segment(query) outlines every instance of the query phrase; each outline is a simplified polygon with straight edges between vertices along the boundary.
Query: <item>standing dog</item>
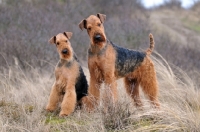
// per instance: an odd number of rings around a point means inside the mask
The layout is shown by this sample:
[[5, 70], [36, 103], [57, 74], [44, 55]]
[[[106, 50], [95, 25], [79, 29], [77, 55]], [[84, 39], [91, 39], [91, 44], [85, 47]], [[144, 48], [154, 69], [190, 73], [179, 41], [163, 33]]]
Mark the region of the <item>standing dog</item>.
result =
[[85, 19], [80, 22], [79, 26], [81, 30], [86, 29], [90, 39], [90, 46], [88, 50], [88, 65], [91, 77], [90, 79], [89, 94], [90, 97], [93, 97], [93, 101], [89, 100], [88, 107], [93, 110], [94, 104], [98, 104], [98, 101], [100, 96], [100, 92], [99, 87], [105, 81], [106, 87], [110, 89], [110, 96], [113, 102], [115, 102], [118, 96], [117, 91], [117, 85], [116, 80], [123, 77], [124, 78], [125, 86], [127, 93], [131, 96], [134, 101], [136, 106], [140, 106], [142, 105], [139, 94], [139, 86], [141, 86], [144, 92], [148, 97], [153, 105], [159, 108], [159, 103], [157, 99], [158, 92], [158, 88], [155, 69], [154, 70], [154, 65], [152, 61], [149, 57], [154, 47], [154, 42], [152, 34], [149, 35], [150, 39], [150, 47], [145, 52], [141, 52], [120, 47], [109, 41], [106, 37], [103, 24], [106, 19], [106, 15], [102, 14], [98, 14], [96, 15], [92, 15]]
[[62, 99], [60, 116], [66, 116], [70, 114], [74, 111], [77, 101], [79, 101], [87, 95], [88, 86], [86, 78], [81, 67], [75, 54], [74, 53], [69, 40], [72, 36], [72, 32], [63, 32], [65, 33], [60, 33], [56, 36], [54, 36], [48, 41], [52, 44], [55, 44], [60, 57], [60, 59], [55, 69], [55, 76], [56, 80], [54, 84], [53, 85], [50, 95], [48, 104], [46, 108], [47, 111], [51, 111], [55, 110], [59, 102], [60, 98]]

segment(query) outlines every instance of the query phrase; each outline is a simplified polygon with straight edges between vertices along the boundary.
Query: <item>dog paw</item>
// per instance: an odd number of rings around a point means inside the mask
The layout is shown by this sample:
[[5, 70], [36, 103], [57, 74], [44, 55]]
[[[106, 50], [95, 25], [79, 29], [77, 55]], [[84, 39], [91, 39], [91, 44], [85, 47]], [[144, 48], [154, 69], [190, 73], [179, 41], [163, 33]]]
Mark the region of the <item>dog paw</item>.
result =
[[46, 109], [46, 111], [51, 112], [53, 112], [55, 109], [56, 108], [47, 106]]
[[61, 111], [59, 115], [61, 117], [65, 117], [69, 115], [71, 113], [65, 113]]

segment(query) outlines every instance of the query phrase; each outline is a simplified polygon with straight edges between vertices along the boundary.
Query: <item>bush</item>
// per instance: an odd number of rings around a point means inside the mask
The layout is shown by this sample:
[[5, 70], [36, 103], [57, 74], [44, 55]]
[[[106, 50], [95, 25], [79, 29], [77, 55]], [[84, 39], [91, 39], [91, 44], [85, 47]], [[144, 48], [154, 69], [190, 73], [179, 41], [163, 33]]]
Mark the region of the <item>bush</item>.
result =
[[[137, 12], [137, 9], [143, 10], [142, 9], [141, 5], [136, 2], [131, 2], [128, 4], [120, 0], [118, 4], [117, 1], [107, 2], [111, 5], [114, 4], [116, 8], [121, 10], [112, 10], [106, 6], [98, 6], [104, 4], [99, 1], [86, 0], [82, 1], [80, 0], [76, 1], [70, 0], [61, 0], [51, 1], [45, 0], [41, 1], [37, 0], [25, 1], [27, 0], [22, 0], [19, 2], [9, 0], [4, 2], [0, 6], [0, 10], [1, 12], [0, 17], [1, 21], [0, 26], [0, 35], [1, 37], [0, 42], [2, 46], [0, 50], [1, 55], [0, 58], [0, 62], [4, 67], [8, 65], [13, 65], [15, 62], [13, 58], [17, 59], [20, 66], [24, 69], [30, 67], [26, 65], [30, 65], [33, 67], [48, 68], [48, 63], [55, 65], [58, 59], [58, 54], [56, 49], [54, 45], [50, 45], [48, 41], [52, 36], [65, 31], [69, 31], [73, 32], [71, 43], [74, 50], [82, 62], [86, 61], [87, 50], [89, 43], [89, 39], [86, 32], [81, 32], [77, 24], [83, 19], [87, 17], [91, 14], [95, 14], [100, 12], [107, 14], [107, 20], [105, 23], [106, 31], [108, 38], [119, 44], [124, 45], [130, 45], [127, 47], [135, 47], [141, 44], [143, 39], [142, 38], [148, 34], [146, 28], [148, 24], [145, 20], [148, 16], [144, 13]], [[124, 16], [125, 13], [128, 16]], [[122, 10], [124, 8], [127, 10]]]

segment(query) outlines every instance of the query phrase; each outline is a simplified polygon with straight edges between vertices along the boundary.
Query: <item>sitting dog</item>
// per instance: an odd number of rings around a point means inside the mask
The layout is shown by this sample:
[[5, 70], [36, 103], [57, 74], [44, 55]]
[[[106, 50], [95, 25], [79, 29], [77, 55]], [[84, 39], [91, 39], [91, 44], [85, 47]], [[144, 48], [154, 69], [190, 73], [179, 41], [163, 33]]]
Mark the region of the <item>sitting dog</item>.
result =
[[46, 108], [47, 111], [51, 111], [55, 110], [60, 100], [60, 97], [62, 100], [61, 107], [60, 116], [66, 116], [70, 114], [74, 111], [77, 102], [81, 102], [81, 99], [85, 97], [87, 95], [88, 87], [87, 81], [82, 69], [74, 52], [72, 48], [69, 40], [72, 36], [72, 32], [64, 32], [52, 37], [49, 41], [51, 44], [55, 44], [60, 57], [60, 59], [55, 69], [55, 78], [56, 80], [53, 85], [50, 95], [47, 107]]

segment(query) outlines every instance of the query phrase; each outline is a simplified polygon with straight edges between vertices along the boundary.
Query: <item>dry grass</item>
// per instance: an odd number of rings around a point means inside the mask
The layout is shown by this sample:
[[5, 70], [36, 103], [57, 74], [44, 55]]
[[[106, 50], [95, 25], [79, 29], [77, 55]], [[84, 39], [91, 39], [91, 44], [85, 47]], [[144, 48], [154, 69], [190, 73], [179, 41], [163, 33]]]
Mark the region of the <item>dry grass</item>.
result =
[[[0, 131], [50, 131], [94, 131], [168, 131], [196, 131], [200, 130], [200, 102], [199, 91], [189, 76], [180, 69], [173, 66], [176, 70], [172, 71], [168, 63], [158, 54], [155, 55], [158, 57], [152, 57], [155, 64], [159, 82], [160, 93], [159, 98], [161, 102], [161, 110], [152, 109], [148, 102], [143, 96], [144, 107], [140, 110], [135, 108], [131, 102], [130, 98], [124, 92], [122, 80], [118, 80], [118, 89], [120, 97], [118, 103], [114, 106], [110, 104], [109, 109], [105, 111], [101, 105], [92, 113], [88, 113], [83, 110], [76, 110], [71, 116], [64, 118], [58, 118], [58, 110], [53, 113], [48, 113], [44, 111], [45, 105], [46, 105], [50, 89], [54, 79], [52, 74], [38, 72], [38, 69], [32, 69], [28, 72], [24, 72], [19, 66], [15, 65], [8, 69], [4, 69], [4, 73], [1, 73], [0, 78]], [[86, 67], [84, 72], [89, 76]]]
[[[200, 131], [200, 97], [199, 93], [200, 79], [199, 47], [198, 43], [199, 35], [199, 17], [199, 3], [192, 8], [190, 12], [179, 8], [171, 9], [164, 8], [158, 9], [151, 12], [144, 9], [136, 0], [128, 2], [121, 0], [106, 1], [78, 0], [59, 0], [51, 1], [45, 0], [41, 1], [37, 0], [22, 0], [18, 2], [11, 0], [1, 0], [4, 2], [0, 6], [0, 34], [1, 38], [0, 59], [0, 131], [4, 132], [7, 131], [29, 131], [33, 132], [48, 131], [74, 131], [86, 132], [109, 131], [109, 132], [118, 131]], [[159, 99], [161, 102], [161, 110], [152, 109], [147, 99], [143, 96], [144, 107], [140, 110], [135, 108], [131, 100], [126, 94], [123, 85], [122, 80], [118, 80], [119, 102], [114, 106], [105, 100], [101, 103], [108, 103], [109, 109], [105, 110], [101, 105], [92, 113], [88, 113], [84, 110], [76, 110], [71, 116], [64, 118], [59, 118], [58, 113], [59, 109], [52, 113], [48, 113], [44, 110], [54, 79], [53, 70], [58, 58], [56, 50], [54, 46], [50, 46], [47, 41], [51, 36], [64, 30], [68, 31], [72, 31], [74, 35], [71, 41], [72, 45], [83, 65], [86, 63], [86, 50], [88, 46], [89, 40], [86, 33], [81, 32], [77, 25], [84, 18], [90, 15], [98, 12], [105, 13], [108, 19], [105, 24], [106, 32], [109, 39], [117, 44], [127, 48], [141, 48], [146, 49], [149, 42], [148, 35], [150, 31], [154, 34], [156, 44], [155, 49], [164, 56], [165, 60], [158, 54], [154, 54], [153, 58], [156, 68], [160, 91]], [[85, 68], [86, 75], [89, 78], [88, 70]], [[184, 71], [179, 68], [180, 66]]]

